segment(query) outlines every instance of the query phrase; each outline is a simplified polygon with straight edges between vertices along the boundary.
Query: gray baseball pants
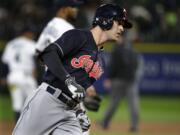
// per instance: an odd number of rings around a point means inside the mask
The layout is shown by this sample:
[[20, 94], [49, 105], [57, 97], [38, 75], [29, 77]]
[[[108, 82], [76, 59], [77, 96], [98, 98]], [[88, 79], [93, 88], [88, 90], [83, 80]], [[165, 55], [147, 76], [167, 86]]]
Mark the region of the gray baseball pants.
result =
[[130, 123], [132, 128], [136, 128], [138, 127], [139, 119], [139, 97], [137, 83], [135, 82], [130, 82], [118, 79], [113, 79], [112, 82], [112, 89], [110, 97], [110, 101], [109, 106], [108, 106], [103, 119], [102, 122], [102, 124], [106, 127], [108, 127], [111, 121], [113, 116], [117, 109], [122, 99], [122, 98], [127, 97], [129, 110], [130, 110], [130, 118], [131, 116]]
[[47, 87], [50, 86], [46, 83], [42, 83], [39, 87], [36, 92], [34, 92], [26, 101], [23, 110], [19, 119], [16, 125], [12, 134], [13, 135], [81, 135], [83, 134], [80, 126], [75, 114], [75, 111], [69, 107], [64, 103], [57, 98], [61, 91], [56, 89], [55, 93], [53, 95], [47, 92]]

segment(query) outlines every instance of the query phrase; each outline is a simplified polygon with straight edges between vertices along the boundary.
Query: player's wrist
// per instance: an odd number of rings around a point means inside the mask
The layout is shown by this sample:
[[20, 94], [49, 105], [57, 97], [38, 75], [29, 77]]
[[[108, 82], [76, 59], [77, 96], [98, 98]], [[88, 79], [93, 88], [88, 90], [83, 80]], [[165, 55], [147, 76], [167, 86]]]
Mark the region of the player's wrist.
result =
[[69, 75], [70, 74], [66, 75], [65, 79], [65, 83], [67, 86], [71, 85], [74, 80], [75, 82], [75, 78], [71, 76]]
[[70, 94], [71, 94], [72, 98], [79, 102], [83, 101], [83, 100], [85, 97], [85, 89], [75, 81], [75, 77], [73, 77], [69, 76], [65, 81], [65, 83], [68, 89]]

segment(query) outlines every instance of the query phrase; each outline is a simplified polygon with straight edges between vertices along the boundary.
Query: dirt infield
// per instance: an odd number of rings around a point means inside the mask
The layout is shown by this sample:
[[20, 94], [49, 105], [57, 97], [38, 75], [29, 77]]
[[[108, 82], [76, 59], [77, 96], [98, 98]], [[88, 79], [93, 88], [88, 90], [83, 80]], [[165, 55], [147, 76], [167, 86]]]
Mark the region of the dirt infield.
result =
[[0, 135], [11, 135], [12, 134], [12, 130], [14, 126], [14, 123], [12, 122], [4, 121], [2, 122], [1, 120], [0, 125]]
[[[180, 123], [163, 123], [158, 122], [160, 123], [141, 123], [140, 126], [139, 131], [137, 135], [179, 135], [180, 133]], [[106, 130], [101, 129], [95, 122], [93, 122], [91, 127], [91, 131], [93, 134], [97, 132], [100, 133], [104, 134], [104, 135], [112, 133], [110, 135], [117, 134], [123, 135], [128, 133], [128, 123], [115, 123], [115, 122], [111, 124], [110, 128]], [[14, 124], [11, 122], [0, 122], [0, 135], [11, 135]]]
[[[141, 123], [138, 131], [138, 135], [179, 135], [180, 133], [180, 123]], [[93, 123], [91, 128], [94, 133], [94, 131], [106, 134], [107, 133], [112, 133], [112, 134], [113, 135], [113, 132], [115, 134], [119, 133], [120, 134], [124, 134], [129, 132], [129, 127], [127, 123], [117, 123], [113, 122], [110, 127], [107, 130], [103, 130], [98, 124], [94, 123]]]

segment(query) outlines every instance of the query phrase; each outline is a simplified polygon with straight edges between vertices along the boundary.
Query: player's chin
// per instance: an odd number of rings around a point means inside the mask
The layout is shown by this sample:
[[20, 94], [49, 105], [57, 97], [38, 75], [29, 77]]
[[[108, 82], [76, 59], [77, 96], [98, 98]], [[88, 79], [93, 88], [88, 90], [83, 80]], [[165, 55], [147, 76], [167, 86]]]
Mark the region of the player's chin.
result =
[[113, 40], [116, 41], [118, 41], [121, 35], [119, 34], [117, 34], [114, 38]]
[[114, 34], [114, 36], [113, 34], [109, 40], [112, 41], [118, 41], [121, 35], [119, 34]]

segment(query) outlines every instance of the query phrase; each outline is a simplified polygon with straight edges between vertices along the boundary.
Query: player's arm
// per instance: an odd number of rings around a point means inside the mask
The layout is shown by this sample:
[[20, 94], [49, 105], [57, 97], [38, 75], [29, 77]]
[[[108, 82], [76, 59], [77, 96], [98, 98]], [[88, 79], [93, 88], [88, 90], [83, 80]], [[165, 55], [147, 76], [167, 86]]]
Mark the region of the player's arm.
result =
[[51, 46], [48, 46], [40, 56], [40, 57], [43, 61], [44, 64], [47, 65], [48, 69], [59, 79], [62, 81], [64, 81], [70, 76], [69, 74], [64, 68], [61, 60], [62, 56], [62, 55], [57, 46], [53, 44], [49, 45]]
[[[66, 56], [67, 56], [70, 54], [76, 53], [79, 51], [83, 44], [82, 42], [84, 42], [83, 37], [81, 37], [82, 33], [80, 36], [78, 31], [72, 30], [65, 33], [58, 39], [53, 43], [48, 46], [40, 56], [41, 56], [41, 58], [47, 66], [50, 71], [58, 78], [63, 81], [64, 81], [70, 76], [68, 72], [65, 69], [63, 65], [61, 60]], [[77, 37], [79, 36], [81, 38]], [[78, 40], [77, 40], [78, 38], [80, 39]]]
[[65, 69], [63, 65], [61, 60], [62, 58], [62, 53], [59, 49], [59, 48], [56, 44], [52, 44], [46, 48], [44, 52], [40, 55], [40, 57], [43, 61], [46, 66], [47, 66], [51, 73], [66, 84], [69, 90], [69, 93], [73, 96], [71, 97], [79, 102], [82, 101], [85, 95], [85, 91], [83, 87], [81, 85], [77, 84], [74, 78], [70, 76], [68, 72]]

